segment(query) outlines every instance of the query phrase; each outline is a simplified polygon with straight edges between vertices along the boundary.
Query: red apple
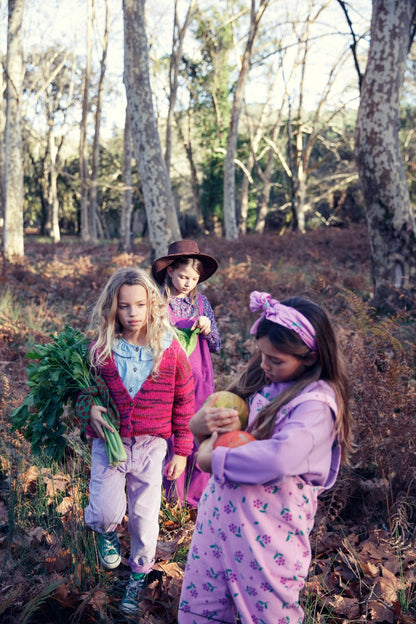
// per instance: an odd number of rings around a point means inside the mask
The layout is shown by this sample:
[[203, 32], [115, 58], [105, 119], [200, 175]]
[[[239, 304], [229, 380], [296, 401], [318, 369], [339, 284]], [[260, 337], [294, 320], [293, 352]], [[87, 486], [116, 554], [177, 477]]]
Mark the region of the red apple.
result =
[[238, 430], [230, 431], [219, 436], [214, 444], [214, 448], [222, 446], [233, 448], [246, 444], [257, 439], [251, 433], [244, 431]]

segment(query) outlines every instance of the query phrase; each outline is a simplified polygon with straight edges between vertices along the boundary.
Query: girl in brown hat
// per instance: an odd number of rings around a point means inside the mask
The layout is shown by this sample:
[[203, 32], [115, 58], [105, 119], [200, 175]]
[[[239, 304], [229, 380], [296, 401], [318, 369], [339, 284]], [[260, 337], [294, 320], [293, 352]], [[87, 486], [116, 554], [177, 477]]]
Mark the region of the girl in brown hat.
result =
[[[218, 268], [218, 263], [213, 257], [200, 252], [198, 245], [194, 240], [180, 240], [169, 245], [168, 254], [156, 260], [151, 267], [154, 280], [163, 287], [163, 293], [169, 303], [169, 314], [171, 323], [179, 330], [186, 330], [189, 338], [190, 332], [197, 332], [192, 341], [193, 351], [187, 354], [192, 367], [195, 392], [195, 412], [199, 410], [205, 400], [214, 390], [214, 379], [212, 362], [210, 353], [218, 352], [222, 344], [211, 305], [206, 297], [197, 291], [197, 285], [212, 276]], [[196, 454], [197, 446], [195, 442], [193, 453], [188, 457], [186, 471], [174, 482], [165, 480], [165, 488], [169, 500], [178, 499], [182, 504], [185, 500], [190, 506], [197, 507], [200, 498], [209, 476], [200, 470], [196, 463]]]

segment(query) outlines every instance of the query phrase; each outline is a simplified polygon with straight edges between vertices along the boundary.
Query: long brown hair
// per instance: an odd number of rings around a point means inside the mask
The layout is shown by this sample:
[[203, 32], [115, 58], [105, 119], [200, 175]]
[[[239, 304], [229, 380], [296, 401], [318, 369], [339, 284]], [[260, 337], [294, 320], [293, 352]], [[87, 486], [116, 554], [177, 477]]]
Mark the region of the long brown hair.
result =
[[[338, 436], [341, 448], [343, 462], [346, 463], [352, 448], [351, 415], [349, 407], [349, 386], [343, 358], [339, 351], [333, 327], [325, 311], [313, 302], [301, 297], [291, 297], [280, 303], [294, 308], [303, 314], [313, 325], [316, 335], [317, 350], [314, 364], [307, 366], [291, 386], [260, 410], [250, 430], [259, 440], [271, 437], [275, 424], [277, 412], [288, 403], [313, 381], [323, 380], [330, 384], [335, 393], [338, 408], [335, 417], [335, 430]], [[309, 358], [312, 352], [301, 339], [295, 331], [263, 318], [257, 327], [256, 338], [267, 337], [275, 348], [284, 353], [292, 355], [302, 360]], [[240, 377], [229, 389], [243, 398], [247, 398], [269, 383], [265, 374], [261, 367], [261, 353], [257, 352], [252, 357]]]

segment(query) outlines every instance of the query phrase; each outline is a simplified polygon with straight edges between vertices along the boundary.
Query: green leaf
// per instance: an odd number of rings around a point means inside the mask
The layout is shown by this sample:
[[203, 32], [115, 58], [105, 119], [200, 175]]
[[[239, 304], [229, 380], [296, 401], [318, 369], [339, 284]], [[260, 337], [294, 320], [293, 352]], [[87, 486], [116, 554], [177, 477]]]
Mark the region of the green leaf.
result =
[[201, 333], [199, 327], [192, 331], [190, 328], [184, 328], [180, 329], [175, 327], [175, 332], [179, 341], [183, 347], [188, 357], [192, 354], [196, 346], [198, 338], [198, 334]]
[[12, 430], [14, 431], [23, 427], [26, 423], [28, 416], [28, 406], [24, 403], [19, 407], [14, 409], [11, 414]]

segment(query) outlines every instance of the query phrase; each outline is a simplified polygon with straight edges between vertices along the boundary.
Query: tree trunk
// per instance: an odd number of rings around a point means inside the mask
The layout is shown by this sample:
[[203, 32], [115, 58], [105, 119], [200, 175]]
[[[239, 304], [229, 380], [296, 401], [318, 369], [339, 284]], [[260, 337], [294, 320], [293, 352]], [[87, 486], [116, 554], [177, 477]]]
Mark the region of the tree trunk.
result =
[[39, 195], [41, 202], [41, 209], [40, 232], [42, 236], [50, 236], [51, 232], [51, 213], [49, 201], [49, 174], [48, 176], [49, 169], [46, 155], [41, 161], [41, 170], [40, 175], [37, 176], [37, 186], [39, 190]]
[[[295, 197], [296, 193], [296, 182], [293, 175], [297, 172], [294, 154], [294, 149], [293, 128], [291, 106], [289, 101], [288, 114], [287, 130], [288, 136], [288, 162], [291, 175], [289, 176], [290, 190], [291, 209], [293, 225], [293, 229], [297, 229], [297, 215], [295, 207], [296, 201]], [[301, 92], [302, 95], [302, 89]]]
[[124, 76], [135, 157], [141, 181], [152, 249], [155, 256], [164, 255], [170, 242], [181, 238], [178, 220], [174, 205], [174, 200], [166, 167], [163, 157], [154, 111], [149, 73], [148, 43], [145, 28], [145, 17], [144, 0], [123, 0], [124, 24]]
[[[6, 84], [4, 68], [2, 63], [0, 70], [0, 96], [1, 100], [0, 109], [0, 137], [5, 137], [6, 117], [4, 104], [6, 101]], [[4, 149], [0, 149], [0, 222], [3, 226], [5, 200], [6, 196], [5, 189], [5, 156]]]
[[249, 33], [234, 94], [231, 117], [227, 139], [227, 145], [224, 168], [224, 221], [226, 240], [237, 240], [238, 234], [235, 199], [235, 161], [237, 145], [239, 120], [243, 103], [244, 89], [249, 72], [254, 42], [257, 34], [260, 21], [268, 5], [269, 0], [261, 0], [257, 10], [255, 0], [251, 0], [250, 27]]
[[[282, 103], [277, 114], [277, 117], [272, 129], [270, 136], [263, 135], [263, 139], [269, 146], [266, 163], [264, 170], [259, 174], [262, 180], [263, 186], [258, 204], [255, 232], [263, 234], [269, 207], [270, 196], [272, 185], [272, 181], [273, 165], [276, 155], [281, 166], [285, 171], [289, 179], [293, 176], [289, 164], [277, 144], [285, 111], [285, 106], [288, 95], [288, 85], [285, 80], [285, 87], [282, 96]], [[272, 95], [274, 83], [269, 91]], [[259, 173], [261, 169], [258, 162]], [[293, 69], [296, 65], [297, 64], [293, 64]], [[298, 46], [298, 55], [300, 50]], [[283, 65], [283, 59], [280, 64]], [[278, 73], [275, 74], [277, 79]]]
[[269, 100], [271, 92], [271, 88], [270, 88], [266, 102], [263, 106], [253, 136], [250, 128], [250, 150], [247, 158], [246, 167], [247, 172], [244, 176], [242, 184], [241, 195], [241, 203], [240, 216], [238, 226], [239, 232], [243, 235], [245, 235], [247, 231], [247, 222], [249, 207], [249, 188], [253, 181], [251, 174], [256, 160], [256, 154], [262, 138], [267, 114], [269, 110]]
[[[261, 112], [255, 126], [254, 132], [251, 131], [251, 124], [249, 124], [250, 144], [250, 149], [246, 164], [247, 173], [243, 179], [241, 194], [241, 203], [240, 218], [238, 226], [240, 234], [245, 235], [247, 231], [247, 222], [249, 207], [249, 185], [253, 183], [251, 176], [252, 171], [257, 159], [257, 153], [262, 139], [264, 139], [267, 117], [270, 111], [270, 104], [273, 92], [279, 73], [276, 71], [273, 79], [269, 85], [266, 101], [262, 107]], [[280, 119], [282, 108], [278, 114], [278, 120]], [[273, 136], [275, 133], [276, 123], [273, 129]], [[267, 128], [267, 134], [271, 130]]]
[[88, 156], [87, 128], [88, 114], [88, 98], [90, 81], [91, 65], [92, 43], [92, 0], [88, 0], [87, 31], [87, 44], [86, 67], [84, 74], [82, 104], [82, 116], [80, 126], [80, 157], [79, 161], [81, 194], [81, 237], [83, 241], [91, 241], [92, 233], [89, 210], [89, 179]]
[[[306, 174], [304, 164], [304, 128], [302, 123], [304, 90], [306, 71], [306, 64], [308, 56], [310, 42], [311, 14], [309, 11], [305, 24], [304, 31], [304, 39], [302, 43], [303, 53], [301, 61], [301, 72], [297, 117], [294, 146], [295, 151], [294, 166], [292, 170], [292, 196], [296, 227], [300, 232], [305, 233], [305, 220], [304, 209], [306, 190]], [[293, 137], [289, 137], [290, 142]]]
[[260, 198], [258, 204], [258, 210], [255, 228], [255, 232], [261, 234], [264, 232], [269, 203], [272, 184], [273, 162], [276, 155], [282, 167], [291, 181], [292, 176], [292, 172], [287, 161], [277, 145], [278, 136], [280, 131], [281, 119], [283, 112], [283, 108], [281, 108], [276, 122], [273, 127], [270, 140], [265, 136], [265, 142], [269, 144], [270, 148], [267, 157], [266, 165], [264, 171], [261, 175], [263, 186]]
[[51, 237], [54, 243], [58, 243], [60, 240], [59, 215], [59, 206], [57, 184], [57, 152], [58, 152], [53, 131], [53, 120], [51, 120], [51, 126], [48, 130], [49, 136], [50, 169], [49, 203], [51, 210]]
[[132, 193], [132, 140], [131, 135], [130, 120], [127, 107], [126, 110], [124, 134], [123, 161], [123, 198], [120, 225], [120, 233], [119, 250], [126, 253], [131, 253], [131, 235]]
[[296, 213], [297, 228], [301, 233], [305, 233], [305, 210], [306, 188], [306, 175], [304, 163], [303, 129], [302, 124], [299, 119], [299, 125], [296, 136], [296, 174], [295, 178], [296, 182], [295, 187], [294, 206]]
[[183, 143], [184, 148], [189, 165], [190, 173], [190, 182], [192, 197], [193, 208], [198, 225], [201, 231], [205, 229], [203, 216], [200, 201], [200, 184], [199, 184], [197, 168], [194, 157], [192, 141], [192, 108], [191, 106], [187, 112], [187, 133], [185, 137], [179, 120], [177, 120], [177, 128], [181, 139]]
[[183, 26], [180, 28], [177, 10], [177, 0], [174, 0], [174, 21], [172, 39], [172, 49], [170, 57], [169, 78], [169, 104], [166, 125], [166, 136], [165, 159], [166, 167], [169, 175], [171, 162], [172, 140], [172, 126], [174, 118], [174, 109], [177, 101], [178, 83], [179, 68], [183, 53], [183, 47], [185, 35], [190, 22], [193, 0], [190, 0], [184, 22]]
[[398, 135], [400, 103], [400, 93], [404, 78], [406, 58], [411, 42], [411, 30], [416, 11], [414, 0], [373, 0], [370, 47], [366, 71], [363, 82], [356, 131], [355, 153], [363, 192], [371, 247], [375, 305], [389, 307], [390, 303], [396, 302], [403, 293], [414, 294], [416, 287], [416, 227], [401, 155]]
[[24, 255], [23, 186], [23, 168], [22, 145], [21, 116], [21, 103], [23, 74], [22, 35], [22, 24], [24, 5], [24, 0], [9, 0], [8, 5], [7, 62], [6, 60], [7, 100], [5, 138], [5, 193], [6, 197], [4, 214], [3, 245], [4, 258], [9, 262], [20, 261]]
[[100, 149], [100, 136], [102, 109], [102, 102], [104, 86], [104, 80], [106, 71], [109, 33], [109, 1], [105, 0], [105, 20], [104, 31], [102, 39], [102, 54], [100, 64], [100, 71], [97, 92], [97, 101], [95, 115], [95, 121], [93, 145], [90, 196], [90, 210], [91, 214], [90, 219], [92, 230], [92, 236], [93, 240], [97, 240], [98, 192], [98, 177]]

